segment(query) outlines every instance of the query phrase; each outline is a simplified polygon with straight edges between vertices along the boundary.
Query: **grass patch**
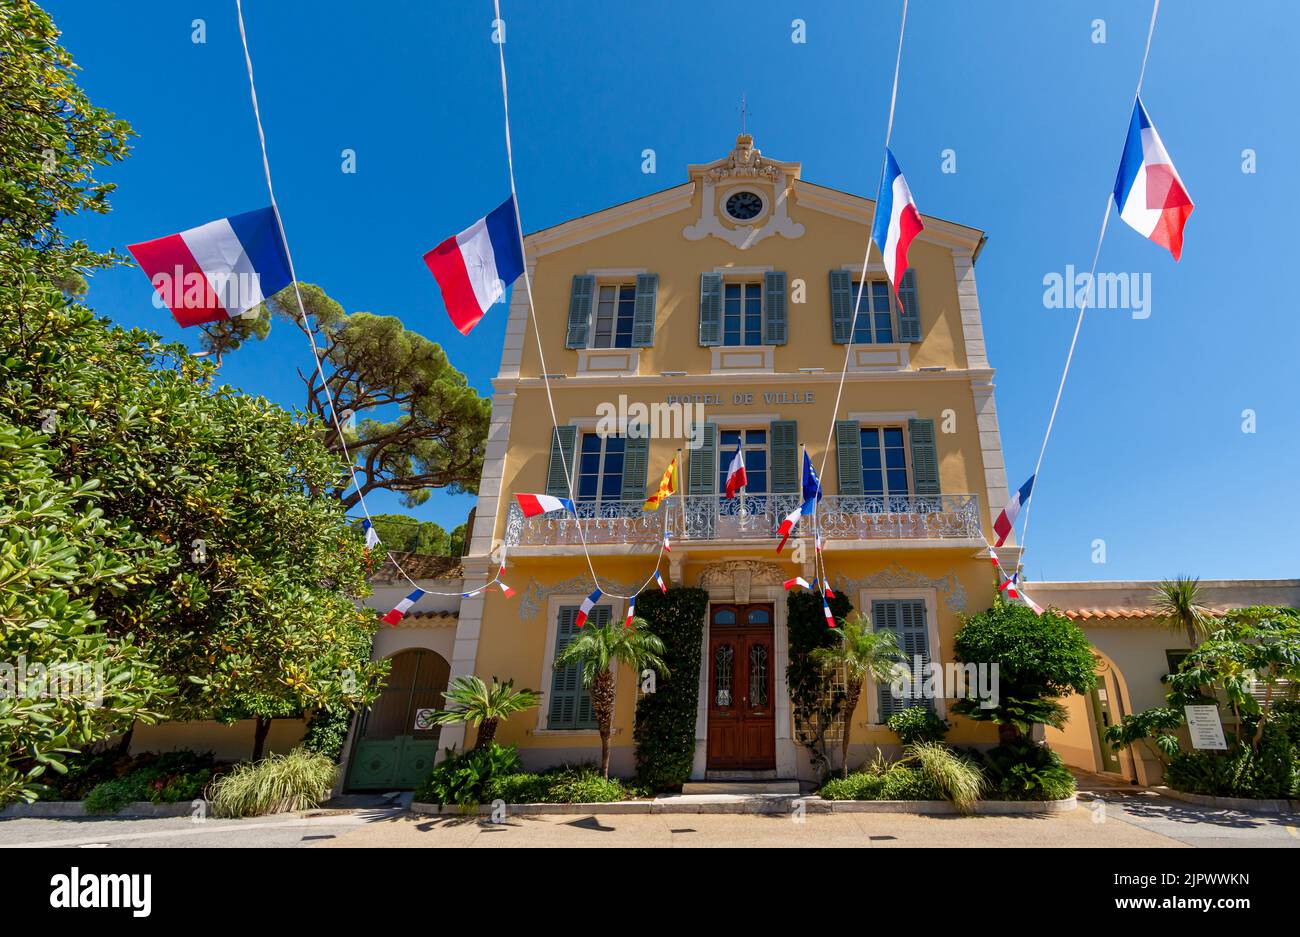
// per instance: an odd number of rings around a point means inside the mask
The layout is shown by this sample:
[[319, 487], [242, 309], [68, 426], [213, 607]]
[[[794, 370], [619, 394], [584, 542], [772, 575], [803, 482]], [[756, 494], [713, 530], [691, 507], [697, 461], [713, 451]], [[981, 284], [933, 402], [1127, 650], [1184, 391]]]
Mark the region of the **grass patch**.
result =
[[258, 762], [241, 764], [212, 784], [211, 795], [214, 814], [219, 817], [246, 817], [313, 808], [327, 798], [335, 781], [337, 768], [329, 757], [299, 747], [284, 756], [273, 754]]

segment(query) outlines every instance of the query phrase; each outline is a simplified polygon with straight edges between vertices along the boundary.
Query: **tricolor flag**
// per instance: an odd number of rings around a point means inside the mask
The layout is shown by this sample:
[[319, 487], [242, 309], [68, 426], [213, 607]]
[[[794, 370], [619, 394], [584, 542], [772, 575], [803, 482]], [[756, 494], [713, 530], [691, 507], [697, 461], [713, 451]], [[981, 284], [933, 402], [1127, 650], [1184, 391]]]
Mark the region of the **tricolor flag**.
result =
[[803, 512], [801, 507], [797, 508], [784, 518], [778, 528], [777, 532], [781, 538], [776, 551], [779, 555], [792, 531], [794, 530]]
[[827, 598], [823, 595], [823, 604], [824, 616], [829, 627], [834, 628], [836, 627], [836, 623], [828, 603]]
[[735, 498], [737, 491], [747, 485], [747, 478], [743, 455], [743, 447], [739, 445], [730, 463], [725, 482], [725, 498], [730, 499]]
[[576, 513], [572, 500], [543, 494], [516, 493], [516, 499], [526, 517], [531, 517], [560, 510], [566, 510], [572, 513]]
[[397, 603], [395, 607], [382, 617], [382, 621], [390, 625], [397, 625], [403, 618], [412, 606], [416, 604], [426, 593], [422, 590], [417, 588]]
[[829, 584], [826, 584], [824, 588], [824, 593], [826, 598], [834, 598], [835, 594]]
[[1015, 519], [1021, 509], [1029, 500], [1034, 482], [1036, 476], [1032, 475], [1011, 498], [994, 523], [994, 530], [998, 537], [994, 546], [1001, 547], [1012, 530]]
[[1183, 229], [1194, 206], [1168, 154], [1139, 97], [1135, 103], [1114, 189], [1114, 198], [1122, 219], [1131, 227], [1155, 243], [1169, 250], [1176, 261], [1180, 259], [1183, 241]]
[[655, 571], [654, 578], [662, 593], [667, 594], [668, 590], [664, 581], [658, 570]]
[[1021, 600], [1039, 616], [1043, 614], [1044, 609], [1021, 590], [1020, 595]]
[[669, 537], [666, 533], [663, 537], [663, 550], [666, 552], [671, 552], [671, 545]]
[[464, 231], [444, 241], [424, 255], [424, 261], [438, 282], [448, 314], [458, 331], [467, 336], [490, 307], [504, 297], [505, 291], [524, 271], [521, 240], [513, 195], [498, 207]]
[[600, 599], [603, 593], [598, 587], [590, 595], [583, 600], [576, 617], [575, 623], [578, 628], [582, 628], [585, 624], [591, 610]]
[[369, 551], [374, 547], [379, 545], [381, 541], [370, 519], [366, 518], [363, 522], [363, 528], [365, 536], [365, 551], [367, 558], [369, 555]]
[[1014, 574], [1005, 580], [999, 587], [999, 591], [1006, 591], [1008, 598], [1015, 599], [1019, 597], [1016, 586], [1018, 574]]
[[513, 598], [516, 594], [514, 590], [502, 581], [498, 580], [497, 584], [503, 593], [505, 598]]
[[814, 514], [816, 502], [822, 500], [823, 495], [819, 478], [812, 465], [810, 458], [805, 449], [803, 456], [802, 490], [803, 504], [801, 510], [804, 515]]
[[655, 492], [648, 497], [644, 503], [643, 510], [648, 511], [657, 510], [661, 503], [678, 490], [678, 475], [677, 460], [675, 456], [670, 462]]
[[924, 227], [905, 179], [891, 151], [886, 147], [886, 165], [875, 209], [872, 239], [881, 251], [887, 275], [897, 294], [899, 282], [908, 268], [907, 254], [910, 243]]
[[274, 209], [269, 207], [217, 220], [176, 234], [127, 246], [180, 326], [187, 327], [230, 319], [253, 308], [291, 283], [287, 253]]
[[812, 588], [808, 582], [801, 577], [795, 577], [784, 581], [783, 585], [785, 590], [788, 591], [797, 586], [807, 589], [811, 589]]
[[636, 600], [634, 595], [629, 601], [628, 607], [625, 619], [625, 628], [630, 627], [634, 616], [635, 602]]
[[995, 569], [1000, 571], [1001, 569], [999, 558], [994, 549], [990, 546], [989, 551], [991, 562]]

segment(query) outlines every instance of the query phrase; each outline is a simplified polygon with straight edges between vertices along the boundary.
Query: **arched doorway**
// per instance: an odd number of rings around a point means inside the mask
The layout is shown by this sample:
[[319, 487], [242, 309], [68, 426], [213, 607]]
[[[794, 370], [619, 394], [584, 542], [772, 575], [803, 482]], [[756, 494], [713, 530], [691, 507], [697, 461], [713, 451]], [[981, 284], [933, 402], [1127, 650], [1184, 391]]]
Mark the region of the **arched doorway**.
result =
[[419, 785], [433, 767], [438, 747], [439, 727], [428, 723], [427, 713], [444, 706], [443, 693], [447, 688], [450, 666], [440, 654], [426, 649], [410, 649], [394, 654], [386, 685], [378, 699], [362, 713], [356, 733], [347, 786], [351, 790], [394, 790], [411, 789]]

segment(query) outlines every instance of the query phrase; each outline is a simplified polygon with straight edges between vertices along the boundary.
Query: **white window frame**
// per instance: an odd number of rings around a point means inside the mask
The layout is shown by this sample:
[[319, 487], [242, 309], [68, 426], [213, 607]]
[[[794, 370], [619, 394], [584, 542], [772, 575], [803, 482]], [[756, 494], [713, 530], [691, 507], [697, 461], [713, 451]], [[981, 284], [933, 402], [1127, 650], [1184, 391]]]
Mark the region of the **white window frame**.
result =
[[[624, 278], [612, 277], [604, 280], [598, 279], [593, 290], [592, 309], [590, 315], [590, 335], [588, 349], [604, 351], [633, 351], [632, 347], [620, 348], [613, 344], [617, 336], [618, 310], [622, 300], [622, 291], [626, 289], [631, 290], [632, 302], [632, 321], [635, 326], [635, 310], [636, 288], [635, 280], [629, 281]], [[601, 292], [607, 289], [616, 290], [613, 313], [611, 321], [610, 344], [606, 345], [597, 344], [597, 339], [600, 316]]]
[[[868, 306], [859, 308], [858, 321], [860, 322], [864, 313], [870, 318], [870, 340], [866, 342], [859, 342], [855, 333], [852, 337], [855, 344], [890, 346], [900, 344], [898, 340], [899, 325], [897, 307], [897, 298], [887, 277], [872, 276], [869, 272], [866, 282], [868, 287], [863, 293], [863, 299], [868, 301]], [[883, 281], [886, 287], [886, 297], [891, 323], [891, 339], [887, 343], [877, 340], [874, 312], [870, 310], [871, 284]], [[859, 274], [850, 280], [851, 292], [851, 303], [856, 303], [858, 287], [862, 281]], [[852, 323], [852, 305], [850, 311], [850, 318]]]
[[762, 448], [766, 456], [766, 467], [763, 472], [767, 480], [767, 490], [760, 492], [751, 492], [755, 496], [771, 494], [771, 430], [770, 425], [718, 426], [718, 487], [715, 494], [721, 495], [725, 493], [723, 482], [731, 458], [735, 451], [729, 446], [724, 447], [722, 443], [722, 433], [739, 432], [742, 436], [742, 447], [746, 453], [759, 450], [759, 446], [749, 446], [744, 444], [744, 433], [760, 430], [764, 432], [766, 441]]
[[[722, 343], [720, 347], [727, 349], [756, 349], [766, 347], [763, 343], [763, 325], [766, 309], [764, 279], [760, 276], [757, 280], [748, 275], [729, 278], [724, 277], [722, 292], [721, 337]], [[746, 338], [744, 320], [747, 314], [744, 310], [744, 304], [746, 300], [745, 292], [748, 287], [757, 289], [760, 309], [759, 318], [758, 341], [753, 343], [746, 342], [736, 345], [726, 345], [727, 299], [727, 289], [731, 286], [741, 286], [741, 338]]]
[[893, 492], [888, 490], [887, 470], [884, 466], [884, 456], [883, 435], [881, 436], [882, 480], [886, 487], [883, 494], [873, 494], [865, 492], [865, 483], [863, 498], [900, 496], [914, 497], [915, 483], [912, 461], [912, 450], [907, 422], [905, 420], [900, 423], [890, 422], [859, 421], [859, 454], [861, 460], [861, 430], [872, 429], [882, 432], [887, 429], [900, 429], [903, 437], [903, 447], [908, 489], [904, 492]]
[[[574, 487], [575, 502], [582, 502], [586, 500], [581, 497], [581, 482], [584, 474], [582, 470], [583, 448], [583, 441], [586, 436], [596, 436], [601, 442], [597, 473], [597, 492], [591, 503], [598, 504], [621, 500], [621, 490], [619, 498], [605, 499], [602, 493], [605, 477], [605, 467], [607, 455], [607, 444], [610, 438], [622, 438], [626, 447], [626, 435], [620, 435], [615, 437], [603, 436], [594, 429], [587, 430], [580, 427], [575, 447], [574, 470], [575, 474]], [[622, 472], [620, 478], [620, 490], [621, 488]], [[626, 448], [623, 454], [626, 459]]]

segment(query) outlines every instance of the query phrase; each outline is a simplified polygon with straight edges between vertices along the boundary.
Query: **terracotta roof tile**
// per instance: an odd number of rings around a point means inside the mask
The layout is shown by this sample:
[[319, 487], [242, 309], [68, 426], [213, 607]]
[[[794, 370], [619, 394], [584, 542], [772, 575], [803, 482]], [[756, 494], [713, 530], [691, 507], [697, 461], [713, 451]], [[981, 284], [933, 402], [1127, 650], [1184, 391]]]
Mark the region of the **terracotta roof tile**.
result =
[[[411, 578], [417, 580], [440, 580], [461, 579], [464, 575], [462, 558], [424, 555], [412, 553], [393, 553], [404, 572]], [[394, 565], [391, 559], [386, 559], [370, 577], [371, 581], [380, 582], [404, 581], [404, 578]]]

